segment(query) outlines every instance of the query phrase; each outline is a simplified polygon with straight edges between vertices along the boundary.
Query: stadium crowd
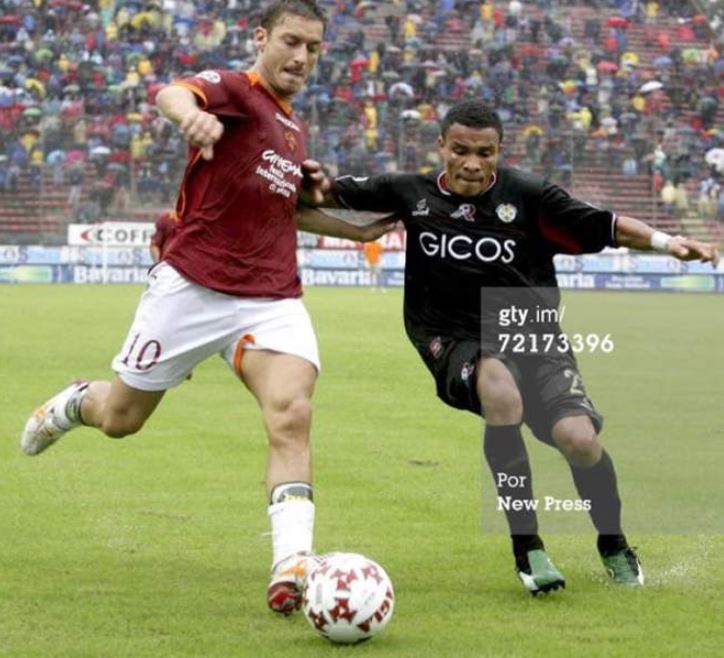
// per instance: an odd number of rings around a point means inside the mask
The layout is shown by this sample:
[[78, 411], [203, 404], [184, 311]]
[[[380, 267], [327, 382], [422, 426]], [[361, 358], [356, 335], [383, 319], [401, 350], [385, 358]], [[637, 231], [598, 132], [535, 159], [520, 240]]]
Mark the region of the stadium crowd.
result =
[[[713, 37], [712, 18], [696, 12], [693, 3], [670, 0], [595, 0], [584, 4], [608, 10], [586, 16], [582, 38], [572, 23], [570, 8], [584, 3], [565, 0], [390, 0], [324, 0], [330, 20], [316, 79], [298, 99], [298, 109], [309, 120], [311, 153], [335, 173], [402, 169], [424, 171], [437, 167], [437, 121], [452, 103], [469, 96], [489, 101], [519, 137], [517, 147], [509, 146], [509, 159], [524, 168], [534, 168], [567, 184], [576, 168], [588, 163], [628, 175], [650, 172], [652, 189], [667, 212], [683, 214], [689, 207], [688, 190], [698, 184], [697, 210], [705, 217], [724, 219], [724, 129], [715, 121], [724, 93], [722, 44]], [[91, 221], [137, 201], [155, 206], [171, 204], [184, 160], [182, 139], [154, 109], [154, 96], [165, 82], [209, 68], [247, 69], [254, 59], [252, 33], [262, 3], [250, 0], [97, 0], [0, 0], [0, 193], [13, 194], [22, 177], [39, 192], [49, 169], [53, 186], [69, 190], [68, 204], [76, 220]], [[656, 48], [655, 70], [639, 66], [639, 56], [627, 37], [634, 25], [643, 29], [647, 47]], [[661, 19], [675, 16], [676, 28]], [[466, 47], [444, 48], [445, 41]], [[697, 47], [678, 47], [680, 43], [697, 43]]]

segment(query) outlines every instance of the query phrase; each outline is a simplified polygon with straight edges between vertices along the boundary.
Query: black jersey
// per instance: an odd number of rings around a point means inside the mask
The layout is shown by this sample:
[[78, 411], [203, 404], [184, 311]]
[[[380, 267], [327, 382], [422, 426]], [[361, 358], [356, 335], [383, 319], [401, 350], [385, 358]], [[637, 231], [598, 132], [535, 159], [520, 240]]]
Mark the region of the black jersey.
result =
[[341, 176], [335, 180], [333, 191], [340, 204], [351, 209], [394, 213], [405, 225], [407, 232], [405, 284], [405, 326], [413, 342], [428, 340], [430, 336], [443, 335], [459, 339], [479, 339], [481, 326], [481, 290], [485, 288], [522, 287], [548, 287], [558, 296], [553, 257], [557, 253], [573, 254], [595, 252], [614, 244], [615, 215], [573, 198], [567, 192], [538, 176], [510, 168], [499, 168], [494, 181], [487, 191], [476, 197], [458, 196], [447, 189], [445, 175], [388, 174], [368, 177]]

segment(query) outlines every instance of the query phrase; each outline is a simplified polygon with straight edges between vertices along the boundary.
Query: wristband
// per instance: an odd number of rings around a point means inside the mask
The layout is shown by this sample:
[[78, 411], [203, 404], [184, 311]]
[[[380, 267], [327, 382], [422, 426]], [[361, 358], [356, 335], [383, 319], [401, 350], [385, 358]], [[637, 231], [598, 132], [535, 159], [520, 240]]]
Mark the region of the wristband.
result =
[[659, 231], [655, 231], [651, 236], [650, 241], [650, 245], [654, 251], [664, 252], [668, 253], [668, 246], [673, 237], [667, 233]]

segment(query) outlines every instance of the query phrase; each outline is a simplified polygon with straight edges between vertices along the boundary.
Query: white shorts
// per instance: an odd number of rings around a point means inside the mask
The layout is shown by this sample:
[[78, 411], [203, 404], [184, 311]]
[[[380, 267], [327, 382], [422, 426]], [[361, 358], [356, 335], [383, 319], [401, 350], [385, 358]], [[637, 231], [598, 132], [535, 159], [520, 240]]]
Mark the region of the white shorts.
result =
[[241, 359], [245, 349], [264, 349], [298, 356], [310, 362], [319, 372], [320, 364], [316, 339], [309, 315], [300, 299], [269, 299], [241, 298], [217, 292], [188, 281], [170, 265], [162, 262], [151, 270], [148, 286], [141, 298], [132, 327], [120, 352], [112, 361], [112, 367], [126, 385], [145, 391], [165, 390], [182, 383], [195, 366], [212, 355], [219, 354], [238, 375], [241, 371]]

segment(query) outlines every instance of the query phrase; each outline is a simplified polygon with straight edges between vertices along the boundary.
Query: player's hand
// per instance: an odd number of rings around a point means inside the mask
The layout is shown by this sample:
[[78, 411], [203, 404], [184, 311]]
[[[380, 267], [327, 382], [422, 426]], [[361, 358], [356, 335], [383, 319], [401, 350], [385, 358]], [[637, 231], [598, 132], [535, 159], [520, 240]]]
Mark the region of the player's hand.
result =
[[331, 182], [325, 174], [321, 164], [315, 160], [307, 159], [302, 164], [302, 169], [303, 175], [301, 196], [304, 203], [308, 205], [317, 206], [321, 205], [325, 199], [325, 195], [331, 190]]
[[358, 234], [357, 241], [362, 242], [370, 242], [376, 240], [385, 234], [397, 228], [398, 226], [398, 221], [393, 218], [386, 218], [365, 226], [358, 227]]
[[719, 250], [716, 246], [712, 244], [690, 239], [680, 236], [676, 236], [670, 240], [667, 249], [670, 254], [680, 260], [685, 261], [699, 260], [702, 262], [710, 262], [714, 268], [718, 265], [720, 258]]
[[185, 116], [179, 125], [180, 130], [186, 140], [191, 144], [200, 148], [202, 157], [207, 160], [213, 159], [213, 146], [222, 136], [224, 129], [223, 125], [216, 116], [200, 109], [196, 109]]

